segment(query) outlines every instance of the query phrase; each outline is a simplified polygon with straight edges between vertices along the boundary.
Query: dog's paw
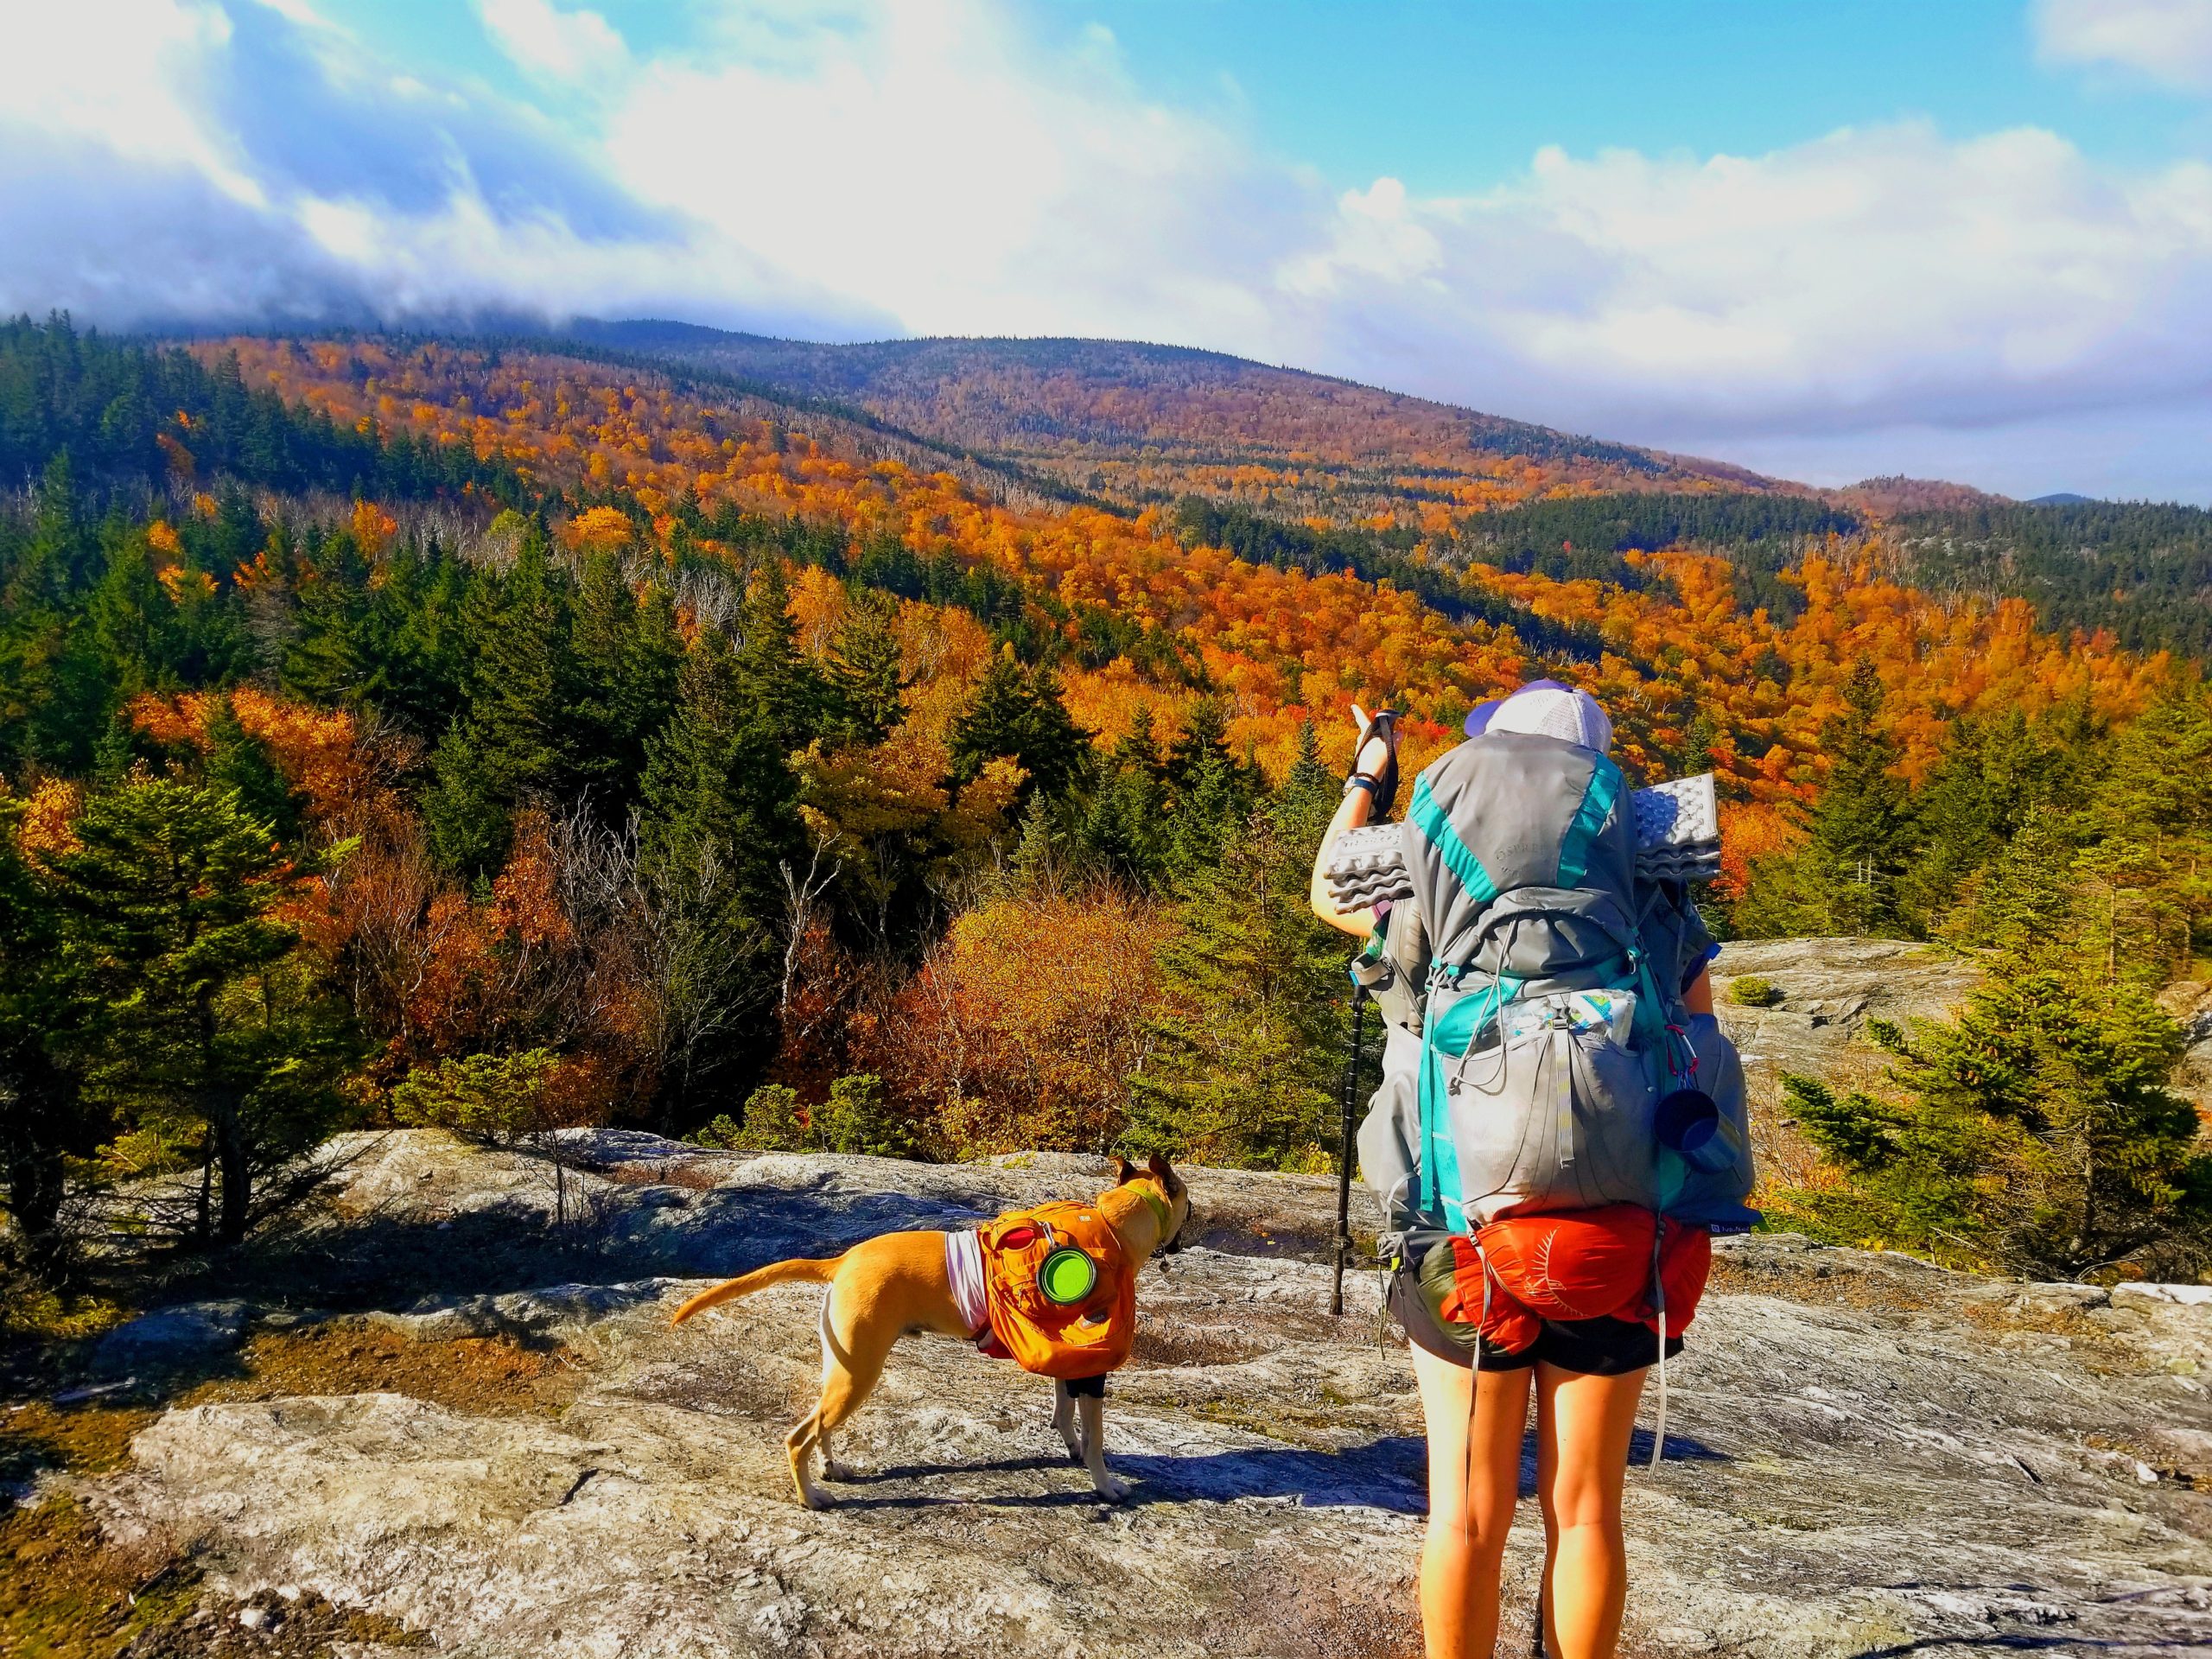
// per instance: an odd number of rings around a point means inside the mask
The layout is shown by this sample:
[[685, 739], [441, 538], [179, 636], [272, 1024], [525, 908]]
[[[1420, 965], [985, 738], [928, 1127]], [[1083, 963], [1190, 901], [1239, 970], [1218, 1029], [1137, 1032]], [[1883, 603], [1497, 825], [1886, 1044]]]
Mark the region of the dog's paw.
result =
[[829, 1497], [810, 1483], [800, 1489], [798, 1498], [804, 1508], [818, 1512], [831, 1507]]
[[1128, 1484], [1110, 1473], [1103, 1473], [1094, 1477], [1094, 1487], [1098, 1496], [1111, 1503], [1122, 1503], [1129, 1497], [1131, 1490]]
[[823, 1466], [823, 1476], [826, 1480], [839, 1482], [851, 1482], [858, 1478], [853, 1466], [838, 1460], [825, 1459]]
[[1062, 1438], [1071, 1459], [1079, 1464], [1085, 1461], [1085, 1452], [1081, 1435], [1071, 1430], [1062, 1432]]

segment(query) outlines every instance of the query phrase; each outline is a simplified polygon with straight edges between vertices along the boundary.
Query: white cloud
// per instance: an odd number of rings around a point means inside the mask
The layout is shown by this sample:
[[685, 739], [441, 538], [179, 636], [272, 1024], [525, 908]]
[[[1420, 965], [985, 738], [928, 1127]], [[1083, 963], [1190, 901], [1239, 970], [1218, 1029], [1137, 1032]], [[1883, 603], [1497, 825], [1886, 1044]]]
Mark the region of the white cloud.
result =
[[[1479, 197], [1402, 202], [1378, 215], [1370, 194], [1344, 198], [1321, 265], [1357, 274], [1332, 314], [1386, 315], [1421, 351], [1399, 370], [1429, 390], [1484, 375], [1520, 403], [1575, 419], [1723, 434], [1783, 422], [1802, 431], [1916, 419], [1990, 421], [2022, 409], [2086, 405], [2202, 385], [2212, 362], [2212, 170], [2193, 162], [2134, 175], [2098, 168], [2056, 135], [2028, 128], [1954, 143], [1923, 124], [1839, 132], [1761, 157], [1654, 157], [1618, 150], [1581, 160], [1547, 149], [1522, 180]], [[1410, 275], [1393, 272], [1417, 231], [1432, 236], [1442, 256]]]
[[478, 11], [491, 38], [518, 67], [560, 83], [575, 83], [621, 71], [629, 55], [623, 38], [598, 12], [588, 10], [563, 11], [544, 0], [478, 0]]
[[1326, 249], [1287, 261], [1277, 276], [1281, 285], [1292, 293], [1313, 296], [1332, 296], [1366, 279], [1400, 282], [1432, 274], [1445, 264], [1437, 234], [1419, 223], [1402, 181], [1384, 176], [1365, 191], [1347, 191], [1338, 199], [1338, 217]]
[[1267, 210], [1267, 193], [1244, 194], [1250, 165], [1216, 128], [1138, 97], [1115, 67], [1110, 37], [1088, 30], [1065, 60], [1034, 51], [982, 0], [902, 0], [714, 62], [651, 65], [607, 117], [606, 156], [639, 199], [697, 216], [724, 237], [914, 328], [951, 333], [1250, 333], [1264, 306], [1232, 259], [1241, 216]]
[[543, 109], [415, 63], [382, 63], [296, 0], [101, 0], [69, 8], [0, 0], [0, 29], [26, 48], [0, 131], [0, 310], [68, 305], [100, 321], [444, 315], [476, 311], [670, 316], [827, 338], [908, 333], [1101, 334], [1195, 344], [1321, 369], [1520, 416], [1677, 448], [1821, 444], [1838, 435], [2058, 420], [2202, 395], [2212, 371], [2212, 168], [2192, 162], [2131, 171], [2094, 163], [2058, 135], [2029, 128], [1955, 140], [1918, 123], [1846, 130], [1756, 156], [1539, 152], [1518, 177], [1478, 191], [1423, 196], [1391, 176], [1333, 191], [1310, 168], [1256, 155], [1230, 130], [1144, 94], [1100, 30], [1049, 47], [997, 0], [725, 0], [685, 52], [632, 52], [598, 15], [531, 0], [480, 0], [486, 29], [548, 90]]
[[235, 200], [259, 206], [262, 194], [231, 145], [201, 122], [196, 99], [208, 66], [224, 54], [232, 37], [232, 20], [219, 6], [156, 0], [88, 0], [83, 6], [48, 7], [33, 2], [0, 6], [0, 25], [11, 43], [19, 72], [11, 77], [6, 107], [7, 120], [29, 131], [96, 133], [101, 146], [139, 165], [195, 172]]
[[2212, 92], [2212, 0], [2037, 0], [2033, 16], [2038, 54], [2047, 62], [2126, 69], [2171, 87], [2194, 92]]

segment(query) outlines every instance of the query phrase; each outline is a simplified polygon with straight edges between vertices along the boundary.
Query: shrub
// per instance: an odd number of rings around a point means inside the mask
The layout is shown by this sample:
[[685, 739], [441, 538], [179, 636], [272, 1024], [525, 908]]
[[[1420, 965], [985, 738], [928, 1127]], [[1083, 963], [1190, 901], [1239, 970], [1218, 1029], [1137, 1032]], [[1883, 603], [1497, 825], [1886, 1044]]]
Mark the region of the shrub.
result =
[[887, 1100], [881, 1078], [872, 1074], [859, 1074], [837, 1079], [830, 1086], [829, 1101], [820, 1116], [823, 1145], [836, 1152], [900, 1158], [913, 1157], [915, 1149], [909, 1127], [897, 1108]]
[[683, 1143], [715, 1150], [743, 1149], [743, 1128], [738, 1122], [725, 1113], [719, 1114], [702, 1127], [680, 1137]]
[[817, 1149], [817, 1144], [808, 1115], [800, 1108], [795, 1090], [783, 1084], [767, 1084], [755, 1090], [747, 1101], [739, 1130], [726, 1144], [735, 1149], [799, 1151]]
[[917, 1155], [910, 1125], [902, 1111], [888, 1099], [882, 1079], [873, 1074], [855, 1074], [832, 1082], [825, 1105], [810, 1110], [800, 1106], [795, 1090], [782, 1084], [766, 1084], [756, 1090], [746, 1103], [741, 1123], [724, 1113], [683, 1139], [689, 1143], [719, 1149], [770, 1151], [819, 1151], [907, 1158]]
[[1743, 976], [1733, 979], [1730, 989], [1730, 1001], [1737, 1005], [1753, 1008], [1774, 1007], [1783, 1000], [1784, 993], [1781, 988], [1765, 978], [1755, 976]]
[[720, 1113], [702, 1128], [683, 1138], [688, 1143], [717, 1149], [760, 1151], [803, 1151], [821, 1149], [808, 1114], [799, 1106], [795, 1090], [785, 1085], [771, 1084], [757, 1088], [745, 1103], [741, 1120]]
[[561, 1062], [550, 1050], [534, 1049], [508, 1055], [477, 1054], [416, 1069], [392, 1089], [392, 1115], [404, 1125], [443, 1128], [469, 1139], [491, 1143], [507, 1142], [544, 1128], [549, 1083]]

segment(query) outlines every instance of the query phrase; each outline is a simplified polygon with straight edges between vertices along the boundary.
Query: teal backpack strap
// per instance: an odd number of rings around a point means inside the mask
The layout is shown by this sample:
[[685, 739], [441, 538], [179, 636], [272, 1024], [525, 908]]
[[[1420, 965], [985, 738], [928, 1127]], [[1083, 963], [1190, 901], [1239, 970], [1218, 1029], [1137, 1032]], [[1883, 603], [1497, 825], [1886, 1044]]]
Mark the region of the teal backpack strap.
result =
[[1563, 838], [1555, 885], [1562, 889], [1580, 888], [1586, 879], [1603, 829], [1611, 817], [1624, 788], [1624, 779], [1617, 765], [1605, 756], [1599, 755], [1575, 816]]
[[1440, 1074], [1435, 1040], [1439, 1012], [1435, 993], [1444, 984], [1447, 972], [1440, 966], [1432, 969], [1423, 1019], [1422, 1047], [1417, 1084], [1417, 1103], [1420, 1137], [1421, 1210], [1423, 1216], [1434, 1217], [1444, 1213], [1440, 1206], [1440, 1165], [1447, 1157], [1452, 1161], [1452, 1185], [1457, 1189], [1456, 1152], [1451, 1147], [1448, 1135], [1440, 1136], [1436, 1128], [1440, 1115], [1437, 1100]]
[[1476, 854], [1467, 846], [1431, 790], [1426, 772], [1417, 780], [1408, 810], [1408, 818], [1436, 848], [1448, 868], [1478, 904], [1498, 897], [1499, 888]]
[[1443, 1105], [1446, 1096], [1446, 1059], [1464, 1058], [1482, 1033], [1522, 988], [1523, 981], [1503, 975], [1440, 1011], [1434, 991], [1454, 987], [1464, 970], [1438, 967], [1432, 971], [1430, 998], [1424, 1020], [1417, 1099], [1421, 1141], [1421, 1187], [1423, 1214], [1442, 1219], [1448, 1230], [1472, 1233], [1449, 1116]]

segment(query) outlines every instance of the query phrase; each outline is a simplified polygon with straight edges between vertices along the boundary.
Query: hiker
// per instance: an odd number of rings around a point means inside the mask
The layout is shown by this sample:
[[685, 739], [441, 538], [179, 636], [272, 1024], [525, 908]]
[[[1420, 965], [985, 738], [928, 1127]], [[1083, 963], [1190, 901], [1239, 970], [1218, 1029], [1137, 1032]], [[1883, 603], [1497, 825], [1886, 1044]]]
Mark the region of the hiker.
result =
[[[1537, 1402], [1537, 1487], [1546, 1541], [1537, 1650], [1564, 1659], [1598, 1659], [1616, 1652], [1627, 1588], [1620, 1503], [1646, 1370], [1659, 1362], [1663, 1442], [1664, 1360], [1679, 1351], [1709, 1265], [1709, 1228], [1743, 1225], [1751, 1182], [1739, 1062], [1713, 1020], [1707, 962], [1718, 951], [1681, 883], [1639, 879], [1628, 791], [1611, 759], [1611, 721], [1589, 693], [1541, 681], [1471, 713], [1464, 741], [1418, 779], [1402, 834], [1414, 899], [1338, 914], [1325, 873], [1336, 836], [1387, 810], [1397, 787], [1395, 722], [1369, 721], [1313, 875], [1312, 906], [1324, 921], [1364, 941], [1353, 976], [1374, 993], [1387, 1027], [1383, 1077], [1359, 1135], [1361, 1174], [1384, 1197], [1388, 1306], [1408, 1337], [1427, 1430], [1430, 1516], [1421, 1567], [1421, 1606], [1429, 1659], [1491, 1654], [1498, 1630], [1501, 1561], [1516, 1503], [1529, 1399]], [[1657, 1145], [1657, 1125], [1702, 1111], [1696, 1164]]]

